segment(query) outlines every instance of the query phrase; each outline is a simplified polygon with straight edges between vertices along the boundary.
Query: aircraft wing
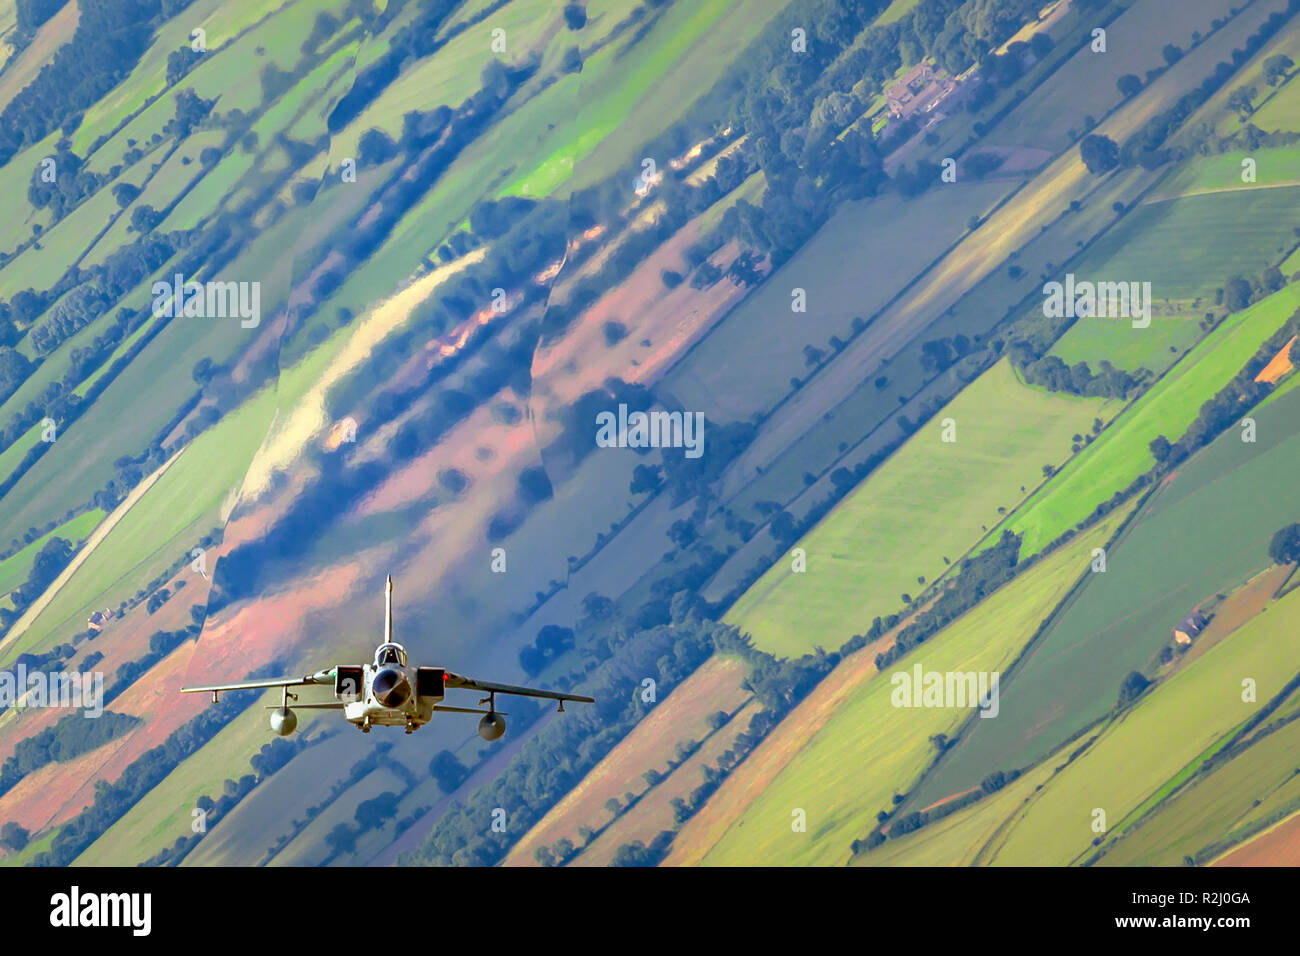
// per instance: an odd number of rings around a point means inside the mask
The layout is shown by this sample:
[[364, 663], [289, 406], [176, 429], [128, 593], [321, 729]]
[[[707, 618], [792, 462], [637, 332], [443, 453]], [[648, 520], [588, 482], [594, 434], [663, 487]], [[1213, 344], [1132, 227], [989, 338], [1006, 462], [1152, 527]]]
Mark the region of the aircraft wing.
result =
[[181, 692], [220, 692], [250, 689], [260, 689], [319, 684], [334, 684], [334, 671], [331, 669], [300, 677], [290, 677], [244, 681], [225, 684], [207, 685], [181, 688]]
[[594, 697], [531, 688], [494, 682], [477, 680], [449, 672], [445, 673], [445, 686], [451, 688], [463, 688], [487, 692], [491, 692], [550, 699], [556, 700], [595, 703]]
[[[291, 704], [293, 710], [304, 709], [345, 709], [347, 705], [343, 702], [322, 702], [296, 703]], [[265, 705], [265, 709], [279, 709], [281, 705]]]

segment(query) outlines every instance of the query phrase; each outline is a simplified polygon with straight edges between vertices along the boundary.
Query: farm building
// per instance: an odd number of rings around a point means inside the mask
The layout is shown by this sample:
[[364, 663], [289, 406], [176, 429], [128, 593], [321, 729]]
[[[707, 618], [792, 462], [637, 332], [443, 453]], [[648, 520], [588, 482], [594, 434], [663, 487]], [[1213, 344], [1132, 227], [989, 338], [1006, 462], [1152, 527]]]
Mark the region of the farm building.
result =
[[936, 71], [930, 63], [922, 61], [886, 91], [887, 106], [893, 116], [905, 119], [918, 112], [928, 112], [938, 105], [955, 87], [953, 80]]
[[1193, 638], [1199, 634], [1208, 623], [1208, 619], [1198, 611], [1193, 610], [1173, 629], [1174, 639], [1178, 644], [1190, 644]]
[[110, 608], [93, 612], [88, 619], [87, 624], [88, 629], [96, 631], [100, 631], [103, 627], [113, 616], [113, 612]]

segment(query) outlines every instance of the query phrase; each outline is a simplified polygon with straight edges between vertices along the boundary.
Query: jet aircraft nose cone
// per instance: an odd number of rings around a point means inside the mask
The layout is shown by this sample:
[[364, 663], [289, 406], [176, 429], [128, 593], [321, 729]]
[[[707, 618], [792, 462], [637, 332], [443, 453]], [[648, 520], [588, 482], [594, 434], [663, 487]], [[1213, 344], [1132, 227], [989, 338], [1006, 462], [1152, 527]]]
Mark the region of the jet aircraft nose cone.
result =
[[400, 671], [390, 668], [386, 668], [379, 671], [372, 680], [372, 691], [376, 700], [386, 707], [395, 708], [399, 707], [409, 699], [411, 692], [410, 684], [405, 675]]

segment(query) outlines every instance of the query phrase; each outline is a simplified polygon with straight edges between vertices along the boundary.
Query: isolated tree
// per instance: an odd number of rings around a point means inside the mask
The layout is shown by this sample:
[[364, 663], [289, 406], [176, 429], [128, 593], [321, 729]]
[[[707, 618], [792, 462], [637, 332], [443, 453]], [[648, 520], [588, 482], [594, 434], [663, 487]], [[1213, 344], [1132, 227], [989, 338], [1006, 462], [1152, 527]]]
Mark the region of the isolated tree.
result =
[[688, 519], [684, 518], [674, 522], [668, 530], [667, 535], [672, 542], [680, 548], [687, 548], [698, 538], [698, 532], [693, 522]]
[[440, 790], [444, 793], [450, 793], [457, 789], [469, 776], [469, 770], [451, 751], [443, 749], [433, 758], [430, 764], [430, 773]]
[[153, 229], [161, 219], [161, 214], [152, 207], [146, 204], [141, 204], [133, 209], [130, 221], [132, 228], [139, 233], [146, 233]]
[[114, 185], [110, 190], [119, 207], [124, 208], [132, 203], [139, 195], [141, 191], [136, 185], [128, 182], [122, 182]]
[[1236, 88], [1230, 93], [1227, 103], [1228, 107], [1238, 113], [1244, 121], [1255, 111], [1253, 102], [1257, 95], [1257, 88], [1247, 85], [1243, 85]]
[[378, 828], [388, 819], [396, 815], [398, 808], [398, 795], [391, 791], [386, 791], [371, 799], [362, 802], [358, 805], [353, 817], [363, 830], [368, 830]]
[[587, 19], [587, 14], [584, 6], [578, 3], [569, 3], [564, 7], [563, 14], [568, 29], [576, 31], [581, 29], [586, 25]]
[[7, 821], [0, 829], [0, 845], [13, 852], [19, 852], [27, 845], [30, 834], [27, 830], [15, 822]]
[[1152, 683], [1139, 672], [1135, 670], [1128, 673], [1121, 684], [1118, 701], [1120, 706], [1124, 706], [1135, 700]]
[[1249, 305], [1251, 301], [1253, 290], [1249, 281], [1240, 275], [1234, 275], [1227, 280], [1224, 287], [1224, 304], [1229, 312], [1237, 312]]
[[593, 591], [587, 594], [583, 599], [581, 603], [584, 615], [595, 620], [602, 620], [610, 616], [614, 610], [614, 604], [611, 599]]
[[350, 853], [355, 850], [357, 833], [345, 823], [339, 823], [325, 837], [325, 843], [336, 853]]
[[633, 494], [652, 493], [658, 490], [664, 484], [660, 466], [643, 464], [639, 464], [634, 468], [632, 480], [629, 487], [629, 493]]
[[1294, 66], [1294, 61], [1283, 53], [1266, 58], [1263, 64], [1263, 75], [1268, 86], [1273, 87], [1286, 79], [1288, 73]]
[[1277, 564], [1300, 563], [1300, 523], [1293, 523], [1280, 529], [1274, 534], [1269, 547], [1269, 555]]
[[365, 165], [380, 164], [397, 154], [397, 145], [388, 134], [378, 128], [372, 128], [365, 131], [360, 138], [358, 146], [358, 157]]
[[1133, 74], [1125, 74], [1118, 78], [1117, 83], [1117, 87], [1119, 91], [1126, 99], [1137, 95], [1142, 89], [1142, 82], [1140, 78]]
[[1115, 141], [1106, 136], [1098, 134], [1090, 134], [1080, 142], [1080, 152], [1081, 158], [1088, 170], [1095, 175], [1101, 175], [1115, 168], [1119, 163], [1119, 147]]

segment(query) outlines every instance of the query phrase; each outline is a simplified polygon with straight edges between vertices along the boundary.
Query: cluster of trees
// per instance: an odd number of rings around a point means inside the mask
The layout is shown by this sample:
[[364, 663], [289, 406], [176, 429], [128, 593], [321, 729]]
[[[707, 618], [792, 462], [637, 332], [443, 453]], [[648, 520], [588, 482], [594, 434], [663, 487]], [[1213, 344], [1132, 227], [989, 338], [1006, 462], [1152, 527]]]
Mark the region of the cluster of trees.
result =
[[184, 629], [171, 632], [159, 630], [151, 635], [149, 641], [149, 652], [137, 660], [126, 662], [119, 666], [115, 673], [113, 682], [105, 693], [105, 703], [110, 702], [130, 687], [137, 679], [169, 654], [189, 637], [197, 637], [202, 627], [195, 622]]
[[976, 113], [995, 98], [998, 90], [1009, 88], [1022, 78], [1031, 55], [1035, 62], [1043, 60], [1055, 49], [1055, 43], [1047, 33], [1034, 33], [1028, 42], [1018, 41], [1009, 45], [1003, 54], [987, 53], [979, 60], [978, 80], [966, 101], [966, 110], [971, 113]]
[[24, 609], [40, 596], [69, 563], [76, 550], [74, 543], [63, 538], [55, 536], [48, 539], [36, 554], [25, 581], [11, 592], [12, 609], [0, 609], [0, 625], [5, 626]]
[[23, 34], [31, 34], [63, 8], [71, 0], [16, 0], [15, 7], [17, 26], [18, 31]]
[[1286, 279], [1276, 264], [1267, 267], [1259, 278], [1250, 277], [1234, 274], [1225, 281], [1220, 302], [1229, 313], [1235, 313], [1279, 290], [1286, 284]]
[[[957, 574], [928, 608], [920, 612], [913, 621], [900, 631], [894, 644], [875, 658], [877, 669], [883, 670], [977, 604], [1016, 574], [1022, 537], [1008, 530], [1004, 532], [996, 544], [963, 561]], [[872, 630], [879, 630], [874, 621]]]
[[251, 692], [228, 694], [170, 734], [162, 744], [147, 751], [126, 767], [116, 782], [97, 784], [93, 803], [64, 825], [54, 837], [49, 850], [36, 855], [32, 862], [38, 866], [67, 866], [146, 794], [155, 787], [183, 761], [196, 752], [229, 722], [257, 699], [257, 695]]
[[1028, 383], [1042, 386], [1051, 390], [1082, 396], [1118, 398], [1123, 399], [1138, 383], [1138, 378], [1126, 371], [1115, 367], [1106, 359], [1099, 361], [1098, 371], [1094, 372], [1086, 361], [1078, 361], [1072, 367], [1055, 355], [1047, 355], [1027, 365], [1018, 366]]
[[216, 800], [204, 793], [195, 802], [196, 808], [203, 811], [206, 827], [204, 831], [177, 838], [172, 846], [165, 848], [142, 864], [146, 866], [176, 866], [188, 855], [206, 834], [250, 792], [268, 777], [283, 767], [308, 745], [305, 737], [299, 735], [292, 738], [275, 738], [250, 758], [250, 763], [257, 774], [245, 774], [237, 780], [227, 779], [224, 783], [221, 796]]
[[1120, 147], [1115, 141], [1102, 134], [1089, 134], [1080, 141], [1080, 157], [1088, 171], [1095, 175], [1102, 175], [1117, 167], [1120, 163]]
[[1141, 673], [1133, 669], [1125, 677], [1121, 683], [1117, 699], [1117, 706], [1122, 708], [1133, 702], [1153, 683]]
[[699, 496], [709, 496], [709, 486], [720, 478], [723, 471], [752, 441], [757, 432], [756, 427], [748, 422], [734, 422], [709, 426], [706, 431], [707, 451], [698, 458], [688, 458], [678, 449], [661, 449], [661, 466], [664, 485], [674, 506]]
[[30, 831], [13, 821], [6, 821], [0, 828], [0, 845], [13, 853], [20, 852], [29, 843]]
[[1028, 382], [1056, 391], [1083, 396], [1125, 398], [1140, 382], [1139, 376], [1115, 367], [1108, 360], [1101, 360], [1095, 372], [1087, 362], [1081, 361], [1071, 366], [1048, 351], [1077, 320], [1069, 317], [1051, 318], [1035, 317], [1016, 323], [999, 347]]
[[974, 346], [970, 339], [962, 333], [951, 337], [943, 337], [927, 341], [922, 344], [920, 362], [924, 371], [931, 375], [944, 371], [972, 352]]
[[[1232, 50], [1231, 62], [1219, 62], [1212, 74], [1204, 79], [1200, 85], [1182, 96], [1173, 106], [1148, 120], [1141, 129], [1126, 140], [1119, 152], [1119, 161], [1125, 165], [1141, 165], [1147, 168], [1154, 168], [1169, 161], [1184, 158], [1185, 149], [1174, 150], [1165, 146], [1169, 138], [1195, 111], [1228, 82], [1239, 67], [1245, 63], [1300, 10], [1300, 0], [1289, 0], [1286, 10], [1273, 13], [1246, 41], [1242, 48]], [[1250, 105], [1248, 96], [1244, 105]]]
[[519, 664], [530, 677], [534, 677], [542, 672], [548, 664], [575, 647], [575, 633], [573, 629], [549, 623], [540, 629], [533, 643], [522, 648], [519, 654]]
[[[329, 132], [335, 133], [343, 129], [377, 99], [397, 77], [408, 60], [422, 58], [434, 52], [455, 36], [467, 29], [473, 21], [465, 21], [438, 37], [447, 18], [458, 6], [457, 0], [422, 0], [418, 12], [410, 24], [398, 31], [386, 53], [359, 73], [349, 91], [338, 101], [328, 119]], [[308, 43], [320, 43], [319, 39], [313, 39], [329, 24], [321, 24], [319, 17]], [[391, 17], [396, 11], [387, 9], [386, 14]]]
[[38, 75], [11, 100], [0, 114], [0, 162], [6, 162], [24, 146], [38, 141], [60, 126], [75, 124], [83, 111], [93, 104], [132, 70], [151, 41], [155, 25], [162, 19], [184, 9], [191, 0], [78, 0], [79, 21], [72, 39], [58, 49]]
[[58, 141], [52, 156], [54, 177], [52, 182], [46, 182], [46, 168], [43, 162], [33, 169], [28, 190], [28, 200], [34, 208], [49, 208], [56, 222], [85, 198], [95, 193], [109, 177], [103, 176], [85, 168], [84, 161], [71, 150], [71, 141], [65, 137]]
[[41, 324], [30, 329], [30, 340], [39, 355], [48, 355], [67, 339], [102, 315], [125, 294], [136, 287], [170, 259], [175, 251], [175, 242], [167, 237], [150, 236], [116, 250], [101, 264], [83, 272], [80, 283], [59, 301]]
[[141, 722], [138, 717], [106, 710], [95, 719], [88, 719], [79, 712], [69, 714], [40, 732], [17, 742], [12, 756], [8, 757], [0, 767], [0, 794], [6, 793], [25, 776], [52, 762], [68, 762], [103, 745], [125, 733]]
[[1193, 422], [1176, 442], [1170, 442], [1163, 434], [1151, 442], [1151, 450], [1157, 461], [1151, 472], [1152, 477], [1176, 466], [1228, 429], [1239, 423], [1243, 415], [1265, 398], [1274, 389], [1270, 383], [1255, 381], [1256, 375], [1293, 337], [1300, 334], [1300, 310], [1297, 310], [1279, 330], [1271, 336], [1244, 367], [1213, 397], [1203, 404]]
[[[586, 682], [598, 703], [569, 712], [566, 720], [553, 722], [526, 743], [505, 772], [470, 796], [465, 805], [455, 807], [439, 821], [422, 848], [404, 856], [401, 862], [428, 865], [492, 865], [501, 859], [517, 837], [559, 800], [655, 706], [643, 700], [640, 678], [652, 675], [661, 697], [692, 673], [714, 650], [713, 636], [726, 628], [685, 612], [672, 626], [658, 626], [643, 632], [608, 624], [602, 628], [607, 659], [593, 670]], [[506, 833], [495, 832], [489, 827], [495, 807], [506, 809]]]
[[[799, 56], [789, 56], [788, 23], [772, 23], [750, 55], [731, 71], [744, 91], [733, 112], [733, 122], [750, 134], [747, 153], [764, 173], [769, 185], [761, 210], [742, 200], [722, 225], [725, 235], [740, 237], [749, 247], [769, 253], [778, 266], [821, 225], [831, 208], [831, 193], [842, 190], [848, 198], [874, 194], [884, 180], [880, 154], [871, 135], [855, 128], [843, 131], [861, 115], [871, 91], [860, 89], [863, 81], [881, 90], [903, 65], [931, 57], [952, 75], [975, 63], [987, 61], [990, 90], [999, 76], [1011, 83], [1023, 67], [1024, 50], [1018, 47], [1003, 57], [990, 57], [991, 51], [1037, 14], [1036, 0], [923, 0], [905, 16], [883, 27], [872, 24], [888, 3], [823, 0], [807, 10], [807, 50]], [[914, 193], [938, 181], [937, 171], [922, 163], [916, 170], [901, 169], [895, 178], [903, 190]], [[1033, 47], [1040, 56], [1050, 50], [1051, 39], [1043, 37]]]
[[13, 394], [30, 375], [36, 366], [22, 353], [8, 346], [0, 346], [0, 403], [4, 402], [9, 396]]
[[[30, 330], [31, 340], [39, 356], [49, 354], [71, 335], [99, 317], [118, 298], [137, 285], [175, 252], [174, 237], [151, 236], [114, 251], [104, 262], [87, 270], [72, 269], [48, 292], [28, 290], [17, 293], [6, 303], [0, 303], [0, 334], [16, 320], [26, 325], [37, 320], [51, 302], [60, 302], [48, 319]], [[51, 384], [0, 431], [0, 442], [11, 445], [36, 422], [47, 415], [64, 427], [74, 418], [82, 403], [72, 389], [150, 314], [147, 309], [132, 310], [120, 309], [115, 320], [89, 344], [72, 350], [69, 370], [60, 381]], [[15, 351], [0, 347], [0, 397], [12, 394], [33, 372], [37, 365]], [[43, 442], [31, 450], [26, 460], [7, 477], [6, 482], [16, 481], [35, 458], [49, 448]], [[7, 490], [9, 484], [0, 485], [0, 494]]]
[[[855, 839], [851, 844], [851, 850], [855, 855], [875, 848], [888, 840], [899, 838], [938, 821], [979, 801], [1018, 779], [1020, 771], [1013, 770], [1007, 773], [996, 771], [985, 777], [980, 787], [928, 810], [914, 811], [900, 817], [890, 823], [896, 810], [882, 810], [877, 815], [879, 827], [869, 833], [865, 839]], [[904, 798], [895, 795], [895, 806]]]

